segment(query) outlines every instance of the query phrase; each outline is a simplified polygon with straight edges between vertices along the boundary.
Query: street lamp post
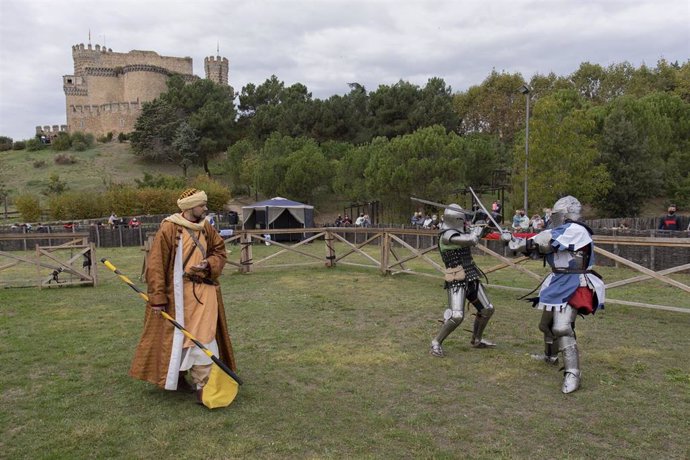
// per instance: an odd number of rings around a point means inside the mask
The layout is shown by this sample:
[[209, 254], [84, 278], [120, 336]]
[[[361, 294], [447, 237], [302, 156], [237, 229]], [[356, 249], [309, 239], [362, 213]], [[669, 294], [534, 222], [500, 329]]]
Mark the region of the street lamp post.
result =
[[524, 175], [524, 212], [529, 215], [528, 206], [528, 169], [529, 147], [529, 123], [530, 101], [530, 96], [531, 88], [524, 83], [519, 89], [520, 92], [526, 96], [526, 107], [525, 130], [525, 152]]

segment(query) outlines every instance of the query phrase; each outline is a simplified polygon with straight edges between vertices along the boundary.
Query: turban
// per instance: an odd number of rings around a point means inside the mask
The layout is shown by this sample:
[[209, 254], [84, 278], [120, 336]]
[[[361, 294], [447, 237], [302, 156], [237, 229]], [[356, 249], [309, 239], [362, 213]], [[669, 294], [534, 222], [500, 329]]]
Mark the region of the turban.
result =
[[194, 207], [206, 204], [208, 200], [206, 193], [203, 191], [195, 189], [189, 189], [185, 190], [177, 201], [178, 207], [183, 211], [189, 210]]

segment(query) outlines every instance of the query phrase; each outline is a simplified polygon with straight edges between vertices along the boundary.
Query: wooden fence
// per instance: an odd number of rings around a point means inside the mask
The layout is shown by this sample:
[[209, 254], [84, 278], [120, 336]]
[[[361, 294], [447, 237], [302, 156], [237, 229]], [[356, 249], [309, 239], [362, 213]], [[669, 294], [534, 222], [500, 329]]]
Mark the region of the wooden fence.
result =
[[[36, 276], [33, 281], [39, 288], [75, 285], [88, 285], [95, 286], [97, 282], [97, 268], [95, 250], [95, 245], [88, 240], [89, 235], [85, 233], [54, 233], [48, 238], [41, 234], [0, 234], [0, 242], [15, 241], [21, 241], [24, 251], [0, 251], [0, 274], [3, 274], [1, 286], [5, 287], [23, 285], [32, 282], [32, 275]], [[11, 269], [20, 273], [13, 281], [8, 274]], [[34, 259], [27, 255], [29, 247], [35, 251]]]
[[[347, 228], [338, 228], [270, 230], [270, 240], [262, 230], [239, 230], [225, 242], [240, 245], [240, 261], [228, 261], [242, 273], [249, 273], [266, 265], [266, 262], [289, 252], [300, 254], [310, 262], [274, 265], [270, 267], [289, 267], [318, 264], [333, 267], [338, 264], [351, 265], [375, 269], [384, 274], [406, 273], [443, 279], [445, 268], [426, 254], [438, 248], [436, 232], [424, 230]], [[595, 236], [595, 252], [601, 257], [639, 272], [640, 276], [614, 282], [606, 286], [611, 289], [653, 278], [690, 294], [690, 286], [666, 276], [672, 273], [690, 270], [690, 259], [686, 259], [676, 266], [657, 272], [600, 247], [599, 243], [614, 245], [618, 248], [626, 246], [662, 246], [690, 252], [690, 238], [659, 239], [655, 238]], [[514, 268], [538, 282], [544, 277], [519, 264], [527, 257], [514, 258], [506, 256], [503, 243], [485, 240], [476, 246], [476, 250], [496, 259], [498, 264], [483, 271], [488, 273], [507, 268]], [[607, 298], [607, 302], [633, 306], [690, 313], [690, 309], [611, 298]], [[260, 259], [254, 259], [253, 243], [268, 243], [280, 247], [279, 251]], [[325, 242], [324, 257], [303, 250], [305, 245], [321, 239]], [[405, 264], [413, 259], [419, 259], [432, 268], [435, 273], [430, 274], [409, 268]], [[275, 241], [276, 235], [302, 234], [303, 238], [299, 243], [290, 245]], [[368, 263], [356, 263], [344, 260], [352, 254], [359, 254]], [[334, 245], [336, 241], [343, 243], [348, 250], [337, 255]], [[378, 251], [365, 252], [363, 248], [369, 245], [378, 245]], [[521, 290], [521, 288], [494, 285], [498, 288]], [[408, 255], [399, 254], [399, 248], [404, 248]], [[501, 250], [496, 250], [496, 245], [500, 245]], [[488, 243], [493, 243], [493, 250]]]

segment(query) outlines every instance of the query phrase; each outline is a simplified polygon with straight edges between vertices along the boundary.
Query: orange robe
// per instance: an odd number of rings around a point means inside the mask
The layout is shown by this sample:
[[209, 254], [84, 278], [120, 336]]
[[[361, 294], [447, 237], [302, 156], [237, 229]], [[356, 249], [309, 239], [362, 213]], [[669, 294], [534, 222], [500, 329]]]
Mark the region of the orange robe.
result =
[[[160, 305], [167, 304], [166, 312], [180, 322], [180, 318], [176, 314], [174, 288], [174, 266], [179, 243], [190, 239], [185, 228], [169, 221], [163, 221], [148, 254], [146, 276], [150, 303], [146, 308], [143, 331], [129, 372], [130, 376], [158, 385], [162, 388], [173, 389], [177, 387], [178, 372], [174, 367], [174, 357], [171, 365], [171, 358], [182, 350], [173, 348], [175, 328], [170, 322], [153, 313], [149, 305]], [[226, 317], [220, 287], [196, 284], [197, 297], [204, 302], [198, 292], [207, 291], [203, 295], [208, 299], [208, 293], [214, 293], [217, 306], [215, 315], [210, 314], [214, 307], [198, 311], [194, 306], [198, 303], [192, 293], [188, 304], [191, 281], [184, 280], [185, 302], [186, 306], [184, 317], [185, 327], [193, 334], [213, 334], [214, 329], [220, 359], [236, 372], [236, 366], [231, 341], [228, 333]], [[206, 259], [210, 266], [206, 273], [199, 272], [212, 280], [217, 280], [226, 262], [226, 254], [224, 241], [213, 227], [205, 220], [199, 240], [206, 248]], [[204, 258], [196, 248], [190, 260], [186, 265], [187, 269]], [[197, 337], [203, 343], [208, 343], [213, 337]], [[189, 341], [185, 339], [185, 346], [190, 345]], [[182, 252], [186, 258], [190, 252]], [[187, 251], [192, 247], [187, 243]], [[200, 291], [199, 286], [204, 286]]]

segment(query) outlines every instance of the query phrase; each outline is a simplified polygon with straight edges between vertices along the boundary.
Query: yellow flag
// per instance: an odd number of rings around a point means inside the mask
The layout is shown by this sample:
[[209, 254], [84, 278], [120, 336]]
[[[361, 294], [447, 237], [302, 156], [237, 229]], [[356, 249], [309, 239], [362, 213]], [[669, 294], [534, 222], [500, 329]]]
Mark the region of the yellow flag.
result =
[[220, 368], [213, 363], [208, 382], [203, 388], [202, 397], [202, 401], [205, 406], [211, 409], [222, 407], [226, 407], [232, 403], [238, 392], [238, 383], [229, 376]]

